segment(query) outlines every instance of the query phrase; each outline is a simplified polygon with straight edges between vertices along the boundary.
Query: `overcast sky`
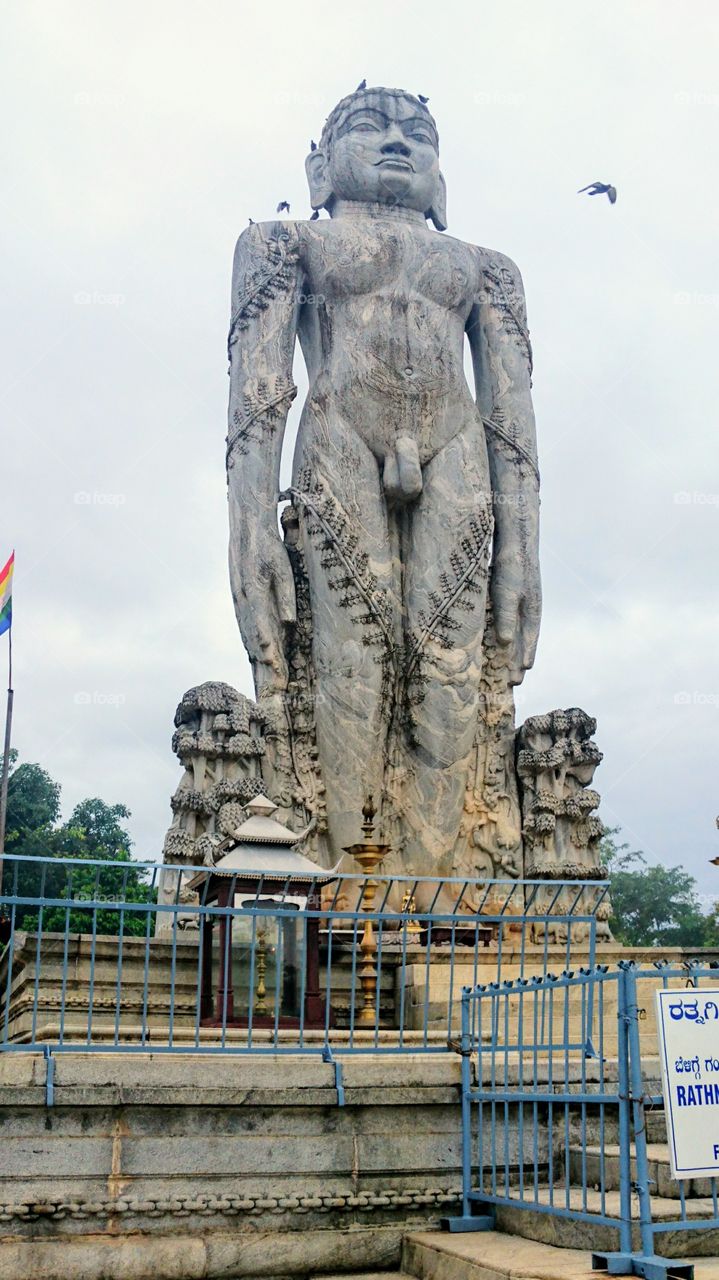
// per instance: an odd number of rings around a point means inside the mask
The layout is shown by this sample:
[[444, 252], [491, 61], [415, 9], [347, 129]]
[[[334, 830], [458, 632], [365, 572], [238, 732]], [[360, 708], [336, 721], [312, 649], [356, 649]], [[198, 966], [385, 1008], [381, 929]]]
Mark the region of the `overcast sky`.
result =
[[[3, 433], [0, 562], [16, 546], [14, 741], [24, 759], [40, 761], [62, 784], [64, 812], [86, 795], [129, 804], [136, 855], [159, 856], [180, 768], [169, 749], [175, 705], [188, 686], [219, 678], [251, 694], [251, 678], [233, 614], [226, 569], [225, 424], [228, 385], [225, 354], [232, 247], [248, 220], [272, 217], [278, 200], [290, 200], [293, 216], [310, 214], [302, 162], [332, 105], [362, 79], [427, 94], [439, 126], [452, 235], [509, 253], [524, 274], [535, 355], [535, 398], [543, 488], [541, 555], [546, 606], [537, 660], [520, 693], [520, 717], [576, 704], [596, 716], [604, 762], [596, 775], [604, 819], [653, 859], [687, 866], [708, 898], [719, 882], [707, 859], [719, 852], [717, 589], [719, 546], [717, 167], [719, 120], [719, 11], [715, 4], [493, 0], [244, 4], [233, 2], [9, 0], [3, 5], [2, 231], [5, 266], [1, 387]], [[618, 204], [575, 194], [595, 178], [616, 184]]]

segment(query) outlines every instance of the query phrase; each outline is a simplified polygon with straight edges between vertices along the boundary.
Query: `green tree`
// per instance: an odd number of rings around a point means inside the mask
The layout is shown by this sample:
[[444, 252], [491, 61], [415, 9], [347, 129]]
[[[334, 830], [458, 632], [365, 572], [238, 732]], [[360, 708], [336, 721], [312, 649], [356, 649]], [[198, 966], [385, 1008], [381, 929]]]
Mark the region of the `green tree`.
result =
[[[42, 858], [42, 863], [16, 863], [9, 857], [3, 865], [3, 891], [14, 896], [72, 901], [73, 905], [49, 906], [42, 908], [42, 929], [48, 931], [93, 932], [111, 934], [144, 935], [148, 925], [147, 912], [132, 910], [132, 905], [153, 903], [155, 894], [146, 880], [146, 874], [131, 860], [131, 837], [124, 824], [131, 814], [124, 804], [110, 805], [96, 797], [79, 802], [65, 824], [59, 823], [60, 787], [40, 765], [25, 763], [13, 768], [17, 756], [13, 752], [8, 789], [7, 853]], [[39, 914], [37, 906], [20, 904], [15, 907], [15, 926], [27, 929], [38, 928]], [[81, 863], [72, 866], [58, 859], [79, 859]], [[113, 864], [104, 866], [91, 865], [93, 861]], [[92, 907], [81, 904], [93, 902], [99, 905]]]
[[636, 947], [682, 947], [687, 948], [717, 945], [717, 935], [711, 919], [701, 911], [695, 879], [680, 866], [668, 868], [659, 864], [650, 864], [642, 852], [630, 849], [627, 843], [617, 843], [617, 828], [606, 833], [601, 846], [601, 860], [609, 869], [610, 891], [613, 913], [610, 926], [616, 939], [624, 945]]
[[45, 832], [49, 832], [57, 821], [60, 813], [60, 787], [39, 764], [24, 763], [16, 768], [17, 752], [13, 749], [10, 753], [11, 772], [8, 782], [8, 800], [5, 847], [8, 852], [25, 853], [25, 845], [31, 833], [40, 836]]

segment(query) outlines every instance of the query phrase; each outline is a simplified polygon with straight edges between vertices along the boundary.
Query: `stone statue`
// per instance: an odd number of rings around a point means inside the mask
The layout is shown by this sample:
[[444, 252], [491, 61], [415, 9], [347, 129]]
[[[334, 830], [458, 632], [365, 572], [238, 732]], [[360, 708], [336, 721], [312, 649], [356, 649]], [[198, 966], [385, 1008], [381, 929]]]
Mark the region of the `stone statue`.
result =
[[173, 821], [165, 837], [162, 860], [168, 863], [184, 863], [193, 866], [214, 863], [214, 848], [244, 820], [244, 806], [263, 790], [261, 759], [265, 749], [262, 733], [264, 718], [254, 703], [225, 683], [208, 681], [187, 691], [177, 707], [172, 747], [185, 771], [171, 802]]
[[[224, 682], [208, 681], [187, 691], [176, 708], [172, 746], [185, 772], [171, 800], [173, 818], [164, 840], [162, 861], [173, 866], [184, 865], [192, 867], [215, 864], [222, 842], [244, 819], [244, 806], [263, 791], [261, 767], [265, 746], [263, 734], [266, 727], [263, 714], [253, 702]], [[187, 879], [178, 871], [162, 871], [158, 900], [162, 903], [184, 902]], [[173, 913], [163, 912], [156, 916], [156, 934], [169, 933], [173, 927]], [[179, 927], [197, 926], [197, 915], [178, 918]]]
[[[591, 786], [595, 771], [603, 757], [593, 738], [597, 721], [579, 708], [570, 708], [528, 718], [517, 733], [517, 772], [520, 785], [525, 853], [525, 874], [527, 878], [551, 881], [604, 881], [608, 874], [607, 867], [601, 864], [600, 843], [606, 829], [596, 812], [601, 798]], [[562, 890], [557, 898], [556, 890], [550, 888], [536, 903], [556, 915], [571, 909], [576, 889]], [[611, 940], [608, 922], [612, 905], [607, 897], [598, 904], [598, 940]], [[592, 905], [592, 895], [588, 891], [584, 900], [584, 910]], [[559, 926], [554, 932], [558, 941], [567, 934]]]
[[605, 880], [608, 869], [600, 864], [599, 845], [606, 828], [593, 811], [599, 806], [600, 795], [590, 787], [595, 771], [603, 757], [592, 737], [596, 730], [596, 720], [577, 707], [527, 718], [518, 733], [517, 770], [521, 784], [526, 874], [528, 878]]
[[[498, 849], [514, 875], [522, 871], [513, 753], [514, 713], [511, 689], [533, 664], [541, 611], [538, 554], [539, 481], [530, 390], [531, 353], [520, 272], [506, 256], [442, 235], [447, 221], [436, 124], [424, 103], [404, 91], [375, 87], [354, 92], [335, 106], [306, 162], [313, 218], [252, 224], [240, 237], [235, 253], [229, 343], [231, 385], [227, 447], [231, 581], [239, 625], [253, 668], [258, 704], [269, 725], [263, 770], [270, 795], [304, 823], [315, 818], [319, 857], [328, 862], [355, 840], [365, 795], [381, 796], [380, 827], [403, 867], [419, 874], [449, 872], [458, 856], [465, 867]], [[290, 488], [280, 493], [279, 466], [287, 414], [296, 391], [291, 372], [297, 338], [307, 366], [310, 388], [301, 415]], [[487, 723], [487, 690], [506, 699], [498, 722]], [[476, 394], [471, 393], [464, 374], [465, 338], [472, 354]]]

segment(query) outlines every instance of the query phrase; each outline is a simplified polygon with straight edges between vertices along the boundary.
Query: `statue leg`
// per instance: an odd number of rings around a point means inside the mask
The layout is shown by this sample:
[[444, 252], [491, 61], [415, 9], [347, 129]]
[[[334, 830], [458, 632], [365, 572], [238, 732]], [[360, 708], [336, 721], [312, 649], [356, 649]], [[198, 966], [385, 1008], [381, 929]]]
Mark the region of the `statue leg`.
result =
[[452, 854], [459, 831], [477, 722], [492, 529], [490, 485], [485, 441], [481, 422], [466, 425], [425, 467], [422, 494], [413, 508], [404, 596], [407, 624], [407, 708], [409, 720], [404, 812], [408, 864], [419, 874], [450, 873]]
[[312, 621], [312, 655], [317, 743], [326, 803], [329, 835], [333, 856], [360, 838], [361, 808], [368, 793], [380, 802], [386, 756], [392, 662], [396, 660], [401, 635], [400, 612], [378, 464], [373, 454], [348, 425], [316, 408], [305, 408], [294, 465], [293, 500], [298, 512], [301, 548], [309, 585]]

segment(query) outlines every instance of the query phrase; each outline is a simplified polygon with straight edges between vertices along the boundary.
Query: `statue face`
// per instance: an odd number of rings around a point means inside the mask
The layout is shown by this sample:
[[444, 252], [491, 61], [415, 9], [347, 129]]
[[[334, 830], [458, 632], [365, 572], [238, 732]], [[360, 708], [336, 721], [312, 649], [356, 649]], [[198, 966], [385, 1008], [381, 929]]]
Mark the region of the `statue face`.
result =
[[356, 97], [333, 131], [328, 159], [329, 184], [335, 198], [355, 201], [389, 203], [426, 213], [435, 201], [439, 180], [438, 138], [431, 120], [410, 99], [384, 93], [380, 90]]

